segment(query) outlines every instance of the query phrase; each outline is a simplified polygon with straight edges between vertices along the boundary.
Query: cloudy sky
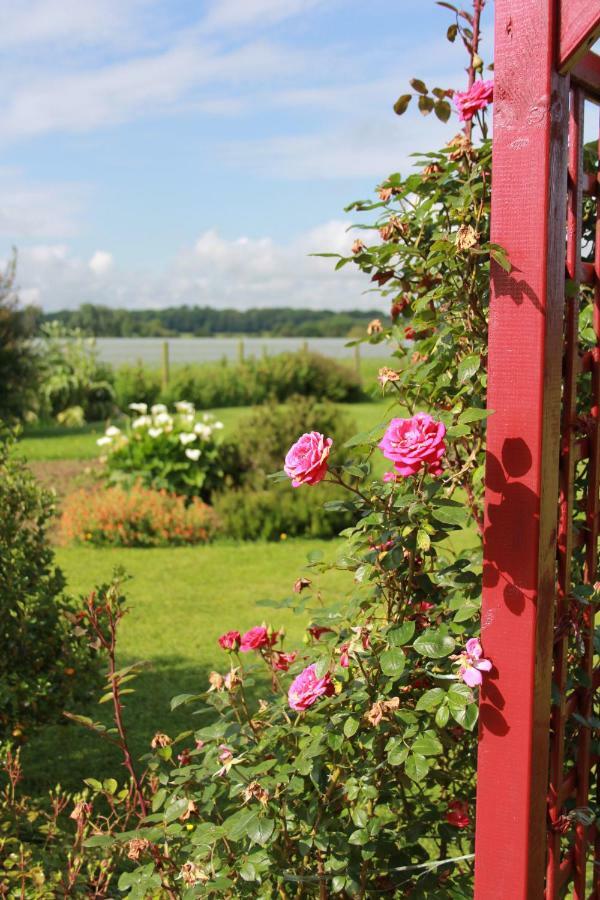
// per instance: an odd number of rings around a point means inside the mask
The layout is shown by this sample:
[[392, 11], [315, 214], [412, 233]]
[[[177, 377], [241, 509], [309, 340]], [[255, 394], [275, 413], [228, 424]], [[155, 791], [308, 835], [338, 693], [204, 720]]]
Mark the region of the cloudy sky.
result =
[[333, 274], [329, 262], [308, 257], [309, 252], [345, 250], [352, 241], [343, 205], [366, 195], [391, 171], [407, 171], [409, 152], [446, 141], [459, 129], [456, 118], [446, 126], [413, 110], [399, 119], [390, 107], [415, 74], [436, 85], [462, 87], [464, 55], [444, 39], [449, 14], [429, 0], [18, 0], [0, 0], [3, 51], [0, 60], [0, 259], [6, 259], [13, 245], [19, 251], [19, 280], [22, 298], [51, 310], [90, 302], [153, 308], [182, 302], [235, 307], [289, 305], [342, 309], [374, 304], [363, 279], [348, 270]]

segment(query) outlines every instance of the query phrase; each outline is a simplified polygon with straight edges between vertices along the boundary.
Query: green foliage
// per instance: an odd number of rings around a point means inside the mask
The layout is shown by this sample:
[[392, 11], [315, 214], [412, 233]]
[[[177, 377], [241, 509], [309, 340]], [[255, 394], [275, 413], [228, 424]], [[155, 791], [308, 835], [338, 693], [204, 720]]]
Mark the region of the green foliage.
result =
[[13, 257], [0, 276], [0, 420], [11, 421], [27, 419], [36, 406], [36, 391], [38, 383], [38, 360], [33, 341], [37, 328], [36, 320], [38, 311], [30, 307], [24, 307], [19, 304], [15, 286], [16, 268], [16, 257]]
[[128, 410], [131, 403], [141, 402], [150, 407], [158, 402], [161, 390], [161, 382], [160, 373], [156, 370], [145, 366], [141, 361], [133, 365], [122, 365], [115, 371], [114, 386], [117, 406], [124, 411]]
[[271, 399], [282, 402], [294, 395], [325, 397], [332, 401], [343, 402], [353, 402], [362, 399], [362, 393], [357, 375], [351, 368], [333, 360], [315, 353], [301, 351], [297, 353], [286, 353], [259, 359], [251, 358], [238, 365], [231, 365], [224, 362], [216, 365], [184, 366], [175, 369], [168, 387], [161, 395], [161, 401], [171, 404], [184, 397], [200, 408], [208, 409], [216, 407], [241, 406], [259, 404]]
[[106, 418], [114, 408], [115, 395], [112, 385], [112, 370], [99, 362], [93, 339], [86, 339], [80, 331], [69, 331], [56, 322], [42, 326], [40, 345], [40, 365], [41, 373], [40, 396], [40, 413], [43, 418], [53, 418], [62, 424], [74, 426], [81, 425], [85, 422], [94, 422]]
[[20, 737], [32, 725], [59, 717], [66, 703], [85, 694], [94, 678], [95, 666], [90, 650], [70, 629], [67, 618], [75, 613], [78, 607], [64, 595], [65, 582], [62, 573], [54, 564], [54, 556], [45, 532], [53, 511], [52, 496], [40, 487], [22, 461], [12, 454], [10, 441], [4, 440], [0, 445], [0, 622], [3, 649], [0, 662], [0, 734], [13, 733]]
[[247, 488], [227, 491], [215, 497], [215, 510], [219, 519], [223, 523], [222, 530], [227, 537], [237, 540], [263, 540], [274, 541], [289, 537], [310, 537], [327, 539], [335, 537], [344, 528], [352, 524], [352, 512], [348, 510], [327, 511], [323, 507], [323, 493], [333, 501], [339, 494], [339, 490], [331, 488], [316, 496], [308, 491], [299, 489], [298, 496], [291, 495], [287, 486], [274, 485], [267, 489]]
[[[342, 457], [349, 455], [342, 447], [353, 432], [351, 418], [330, 402], [302, 397], [292, 397], [286, 405], [269, 403], [252, 411], [242, 419], [229, 438], [230, 448], [228, 460], [237, 459], [229, 480], [240, 485], [240, 489], [224, 492], [215, 498], [215, 506], [226, 535], [237, 540], [279, 540], [281, 535], [332, 538], [352, 523], [352, 513], [344, 507], [330, 512], [323, 508], [323, 493], [319, 496], [305, 488], [290, 493], [287, 485], [275, 484], [268, 477], [281, 466], [285, 455], [300, 433], [319, 429], [332, 438]], [[327, 486], [324, 490], [325, 498], [334, 501], [340, 497], [340, 488]]]
[[223, 483], [226, 472], [227, 451], [222, 449], [221, 432], [222, 424], [207, 413], [200, 417], [190, 402], [180, 401], [172, 415], [163, 404], [155, 405], [148, 411], [145, 403], [133, 404], [136, 408], [124, 431], [114, 425], [107, 428], [104, 436], [97, 441], [106, 454], [106, 474], [110, 483], [130, 487], [138, 482], [145, 486], [191, 499], [198, 496], [207, 501]]

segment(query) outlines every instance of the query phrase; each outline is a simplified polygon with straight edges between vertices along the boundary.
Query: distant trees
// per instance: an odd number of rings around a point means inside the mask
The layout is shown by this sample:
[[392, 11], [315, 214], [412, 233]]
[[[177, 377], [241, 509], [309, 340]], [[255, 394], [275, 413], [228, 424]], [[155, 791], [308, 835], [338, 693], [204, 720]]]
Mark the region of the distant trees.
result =
[[43, 315], [43, 322], [57, 321], [69, 328], [77, 328], [96, 337], [166, 337], [184, 334], [202, 337], [233, 334], [305, 337], [345, 337], [358, 328], [362, 332], [373, 315], [373, 310], [340, 312], [287, 308], [255, 308], [242, 311], [231, 309], [217, 309], [209, 307], [187, 306], [171, 307], [158, 310], [137, 310], [117, 309], [85, 303], [75, 310], [64, 310]]

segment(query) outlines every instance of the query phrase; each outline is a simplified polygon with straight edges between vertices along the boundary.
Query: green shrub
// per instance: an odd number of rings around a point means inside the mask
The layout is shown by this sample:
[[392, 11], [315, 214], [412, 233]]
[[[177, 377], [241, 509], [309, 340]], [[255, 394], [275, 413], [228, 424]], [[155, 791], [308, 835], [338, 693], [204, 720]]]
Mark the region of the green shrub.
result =
[[[333, 403], [309, 397], [292, 397], [286, 405], [269, 403], [255, 409], [241, 420], [234, 434], [229, 438], [227, 455], [230, 486], [240, 484], [240, 489], [218, 494], [214, 501], [225, 535], [240, 540], [278, 540], [280, 535], [330, 538], [352, 523], [352, 516], [345, 510], [325, 511], [315, 493], [300, 489], [292, 493], [271, 481], [268, 476], [279, 469], [288, 450], [301, 433], [318, 430], [332, 437], [340, 458], [346, 459], [349, 453], [343, 450], [343, 443], [354, 433], [351, 418], [340, 411]], [[334, 500], [340, 495], [339, 487], [323, 487], [327, 499]]]
[[61, 424], [76, 426], [88, 422], [100, 421], [110, 415], [115, 405], [115, 396], [112, 384], [113, 373], [111, 367], [99, 361], [93, 338], [86, 338], [82, 332], [69, 330], [55, 322], [43, 326], [40, 347], [41, 384], [40, 389], [40, 412], [43, 418], [54, 418]]
[[38, 383], [38, 356], [33, 343], [33, 339], [36, 329], [36, 312], [34, 308], [20, 305], [15, 289], [16, 257], [12, 258], [4, 272], [0, 272], [0, 386], [0, 419], [10, 421], [26, 419], [36, 406], [36, 395]]
[[238, 479], [242, 485], [259, 489], [269, 487], [268, 476], [281, 469], [287, 451], [303, 432], [317, 430], [332, 438], [337, 452], [345, 459], [349, 452], [343, 450], [343, 445], [354, 433], [354, 423], [349, 415], [341, 411], [330, 400], [319, 400], [313, 397], [292, 396], [285, 405], [270, 402], [253, 410], [241, 420], [235, 432], [227, 439], [236, 444], [239, 457]]
[[171, 404], [184, 397], [200, 408], [230, 407], [260, 404], [272, 399], [282, 402], [295, 395], [325, 397], [336, 402], [354, 402], [363, 398], [359, 380], [353, 369], [327, 357], [302, 351], [258, 359], [249, 359], [240, 364], [232, 365], [224, 363], [198, 366], [183, 366], [174, 370], [170, 383], [161, 396], [161, 401]]
[[[147, 367], [140, 361], [133, 365], [122, 365], [115, 372], [114, 384], [116, 403], [121, 410], [128, 411], [131, 403], [140, 402], [150, 406], [158, 402], [161, 389], [161, 381], [160, 374], [157, 370]], [[181, 396], [188, 396], [186, 393]]]
[[53, 511], [53, 497], [39, 485], [22, 461], [11, 454], [11, 441], [2, 441], [0, 445], [0, 614], [0, 633], [2, 644], [0, 659], [0, 735], [14, 732], [17, 737], [31, 724], [50, 720], [57, 717], [74, 696], [85, 692], [93, 680], [96, 669], [89, 648], [73, 635], [66, 618], [78, 610], [64, 594], [65, 581], [62, 572], [54, 564], [54, 556], [45, 531]]
[[323, 489], [319, 497], [308, 491], [300, 489], [292, 495], [287, 486], [274, 485], [268, 490], [245, 489], [228, 491], [218, 496], [215, 501], [215, 510], [220, 520], [224, 523], [223, 530], [227, 536], [237, 540], [278, 540], [283, 538], [300, 536], [327, 539], [335, 537], [341, 530], [351, 525], [354, 518], [351, 511], [345, 510], [327, 511], [322, 508], [323, 498], [333, 500], [339, 497], [339, 488]]

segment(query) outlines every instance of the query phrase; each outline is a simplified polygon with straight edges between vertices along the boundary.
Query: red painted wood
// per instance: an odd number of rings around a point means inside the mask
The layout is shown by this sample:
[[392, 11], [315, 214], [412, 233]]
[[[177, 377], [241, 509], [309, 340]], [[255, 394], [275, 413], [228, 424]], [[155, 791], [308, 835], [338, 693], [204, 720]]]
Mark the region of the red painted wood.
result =
[[489, 344], [488, 406], [495, 413], [488, 419], [482, 639], [485, 654], [494, 661], [494, 669], [482, 688], [478, 771], [475, 887], [475, 900], [520, 900], [543, 897], [546, 841], [546, 798], [552, 650], [561, 381], [561, 352], [564, 294], [566, 180], [567, 80], [556, 74], [553, 64], [556, 3], [551, 0], [496, 0], [496, 20], [492, 239], [506, 248], [514, 268], [510, 276], [493, 264]]
[[564, 73], [568, 72], [573, 65], [588, 52], [594, 42], [600, 35], [600, 3], [596, 0], [560, 0], [559, 69]]
[[[580, 365], [578, 346], [579, 312], [579, 299], [576, 292], [566, 302], [564, 379], [561, 430], [561, 449], [559, 481], [558, 578], [556, 622], [568, 619], [571, 587], [571, 573], [574, 542], [573, 524], [575, 465], [578, 457], [576, 435], [577, 413], [577, 376]], [[571, 97], [569, 123], [567, 231], [566, 274], [573, 281], [579, 283], [581, 274], [580, 248], [581, 244], [582, 162], [582, 147], [584, 100], [580, 89], [575, 89]], [[559, 701], [552, 706], [548, 811], [550, 822], [554, 826], [563, 814], [564, 790], [564, 756], [565, 748], [567, 660], [571, 628], [567, 628], [554, 644], [553, 682]], [[551, 829], [548, 833], [548, 857], [546, 883], [546, 897], [557, 898], [564, 875], [561, 871], [561, 832]]]
[[597, 102], [600, 102], [600, 55], [594, 52], [588, 52], [583, 58], [574, 65], [570, 71], [571, 82], [575, 83], [584, 88], [588, 94], [588, 99], [593, 99]]

